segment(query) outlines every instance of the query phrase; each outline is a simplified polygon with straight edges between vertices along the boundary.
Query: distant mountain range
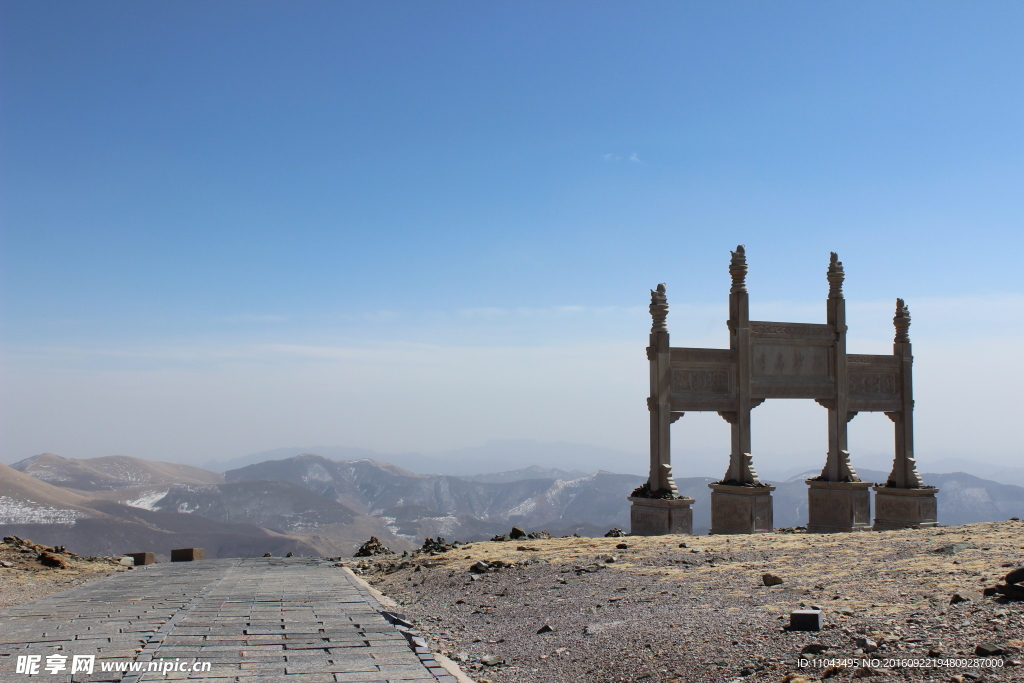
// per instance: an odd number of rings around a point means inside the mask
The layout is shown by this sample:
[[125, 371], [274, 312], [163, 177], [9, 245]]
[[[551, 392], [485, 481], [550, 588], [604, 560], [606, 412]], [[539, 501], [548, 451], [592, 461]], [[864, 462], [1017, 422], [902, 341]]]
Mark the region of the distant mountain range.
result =
[[[204, 547], [208, 558], [285, 553], [350, 556], [358, 544], [373, 535], [397, 551], [417, 547], [426, 536], [472, 541], [508, 532], [512, 525], [559, 534], [599, 535], [614, 527], [629, 530], [629, 492], [645, 480], [640, 475], [534, 466], [501, 472], [450, 474], [423, 474], [372, 459], [336, 460], [310, 453], [257, 462], [218, 473], [198, 468], [121, 456], [76, 460], [45, 453], [8, 466], [0, 464], [0, 532], [71, 547], [80, 553], [105, 555], [150, 550], [166, 556], [172, 547]], [[1024, 488], [960, 473], [923, 475], [928, 483], [939, 486], [939, 521], [945, 525], [998, 520], [1024, 515]], [[775, 527], [792, 527], [806, 524], [807, 488], [804, 479], [817, 474], [815, 470], [775, 484]], [[680, 492], [694, 499], [694, 533], [706, 533], [710, 525], [710, 478], [677, 478]], [[884, 482], [885, 472], [860, 469], [863, 480]]]
[[481, 445], [436, 453], [381, 453], [367, 449], [335, 446], [321, 446], [301, 448], [284, 448], [266, 451], [224, 461], [208, 462], [205, 469], [217, 472], [223, 472], [270, 460], [280, 460], [307, 453], [313, 453], [338, 461], [368, 459], [390, 463], [419, 474], [444, 474], [463, 477], [475, 475], [500, 473], [520, 469], [528, 463], [570, 472], [590, 473], [601, 470], [639, 475], [645, 475], [648, 459], [645, 454], [636, 454], [598, 446], [559, 442], [540, 442], [528, 440], [494, 440]]
[[[207, 518], [174, 512], [166, 512], [128, 505], [83, 491], [77, 491], [52, 485], [0, 463], [0, 535], [15, 535], [49, 545], [64, 545], [82, 554], [107, 556], [129, 552], [155, 551], [165, 558], [173, 547], [204, 547], [210, 557], [251, 556], [268, 552], [282, 554], [290, 551], [300, 554], [318, 554], [315, 547], [301, 538], [273, 532], [252, 524], [224, 523]], [[80, 463], [71, 462], [71, 470]]]

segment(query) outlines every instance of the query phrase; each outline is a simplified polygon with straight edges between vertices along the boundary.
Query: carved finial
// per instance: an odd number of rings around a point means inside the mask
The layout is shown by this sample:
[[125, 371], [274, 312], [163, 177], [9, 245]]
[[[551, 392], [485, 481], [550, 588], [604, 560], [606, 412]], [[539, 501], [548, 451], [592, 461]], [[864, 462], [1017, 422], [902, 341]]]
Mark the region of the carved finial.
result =
[[651, 290], [651, 296], [650, 313], [653, 319], [652, 332], [667, 332], [666, 318], [668, 313], [669, 308], [667, 303], [666, 288], [665, 284], [662, 283], [658, 285], [656, 290]]
[[731, 293], [741, 293], [747, 291], [745, 279], [748, 268], [746, 262], [744, 245], [738, 245], [737, 250], [731, 253], [732, 257], [729, 270], [732, 277], [732, 282]]
[[845, 276], [842, 262], [838, 260], [837, 252], [831, 252], [830, 257], [830, 264], [827, 273], [827, 277], [830, 287], [829, 298], [844, 298], [842, 287]]
[[903, 300], [898, 298], [896, 302], [896, 312], [893, 321], [896, 331], [894, 343], [910, 343], [909, 332], [909, 328], [911, 320], [909, 309], [905, 304]]

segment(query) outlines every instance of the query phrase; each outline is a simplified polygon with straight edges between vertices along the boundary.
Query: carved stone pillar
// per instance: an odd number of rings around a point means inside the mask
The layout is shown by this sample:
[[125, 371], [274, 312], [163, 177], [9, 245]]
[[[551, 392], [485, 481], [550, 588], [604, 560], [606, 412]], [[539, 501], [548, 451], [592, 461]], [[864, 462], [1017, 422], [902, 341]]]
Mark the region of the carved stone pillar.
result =
[[680, 496], [672, 475], [670, 425], [683, 414], [671, 412], [671, 380], [669, 335], [666, 320], [669, 308], [664, 284], [659, 284], [656, 290], [651, 291], [651, 304], [652, 326], [647, 354], [650, 366], [650, 394], [647, 400], [650, 417], [650, 469], [648, 482], [631, 494], [631, 533], [635, 535], [692, 534], [692, 498]]
[[677, 493], [676, 486], [671, 474], [670, 426], [672, 422], [671, 407], [670, 341], [666, 321], [668, 308], [665, 284], [659, 284], [657, 290], [651, 290], [652, 299], [650, 307], [652, 322], [648, 355], [650, 366], [650, 395], [648, 399], [648, 406], [650, 413], [650, 469], [648, 483], [651, 493], [663, 492]]
[[772, 530], [773, 519], [771, 491], [775, 488], [761, 483], [752, 463], [751, 430], [750, 412], [764, 399], [751, 399], [751, 350], [749, 308], [749, 296], [745, 281], [747, 267], [744, 248], [741, 244], [732, 255], [730, 266], [732, 285], [730, 292], [730, 348], [737, 352], [736, 381], [737, 411], [719, 412], [731, 424], [732, 444], [729, 467], [722, 481], [711, 484], [711, 534], [766, 533]]
[[826, 463], [819, 477], [808, 480], [808, 532], [817, 533], [846, 532], [871, 529], [869, 482], [861, 482], [851, 464], [848, 446], [848, 423], [857, 413], [848, 410], [848, 383], [846, 343], [845, 300], [842, 288], [845, 277], [842, 263], [834, 252], [830, 254], [830, 263], [827, 273], [829, 292], [827, 303], [827, 324], [831, 326], [834, 336], [830, 357], [833, 363], [831, 373], [834, 379], [835, 395], [832, 399], [820, 399], [816, 402], [828, 409], [828, 450]]
[[914, 454], [913, 423], [912, 350], [909, 335], [910, 317], [909, 310], [902, 299], [897, 299], [895, 316], [893, 320], [896, 331], [894, 342], [894, 354], [900, 358], [900, 385], [901, 411], [885, 413], [895, 424], [895, 451], [893, 468], [885, 485], [874, 486], [876, 511], [874, 529], [879, 530], [937, 526], [937, 488], [924, 485], [916, 467]]

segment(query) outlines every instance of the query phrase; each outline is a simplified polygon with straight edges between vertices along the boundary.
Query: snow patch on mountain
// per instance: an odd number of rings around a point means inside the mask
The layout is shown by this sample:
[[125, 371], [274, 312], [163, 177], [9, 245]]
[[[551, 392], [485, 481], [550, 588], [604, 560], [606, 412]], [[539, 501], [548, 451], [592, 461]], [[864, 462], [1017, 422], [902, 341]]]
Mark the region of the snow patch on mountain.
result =
[[5, 496], [0, 496], [0, 524], [56, 524], [73, 525], [77, 519], [89, 518], [91, 516], [79, 510], [58, 508], [41, 504], [30, 500], [20, 500]]
[[136, 499], [122, 502], [124, 504], [133, 507], [154, 511], [157, 509], [155, 504], [161, 499], [167, 495], [168, 489], [163, 490], [159, 490], [147, 493]]

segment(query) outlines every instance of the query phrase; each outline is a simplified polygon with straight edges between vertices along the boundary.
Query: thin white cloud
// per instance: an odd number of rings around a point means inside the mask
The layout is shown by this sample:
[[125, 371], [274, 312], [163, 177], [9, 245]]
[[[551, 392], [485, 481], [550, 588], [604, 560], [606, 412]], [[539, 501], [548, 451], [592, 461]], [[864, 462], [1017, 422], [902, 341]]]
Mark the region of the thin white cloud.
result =
[[629, 161], [636, 163], [641, 163], [641, 162], [636, 152], [633, 152], [629, 158]]

